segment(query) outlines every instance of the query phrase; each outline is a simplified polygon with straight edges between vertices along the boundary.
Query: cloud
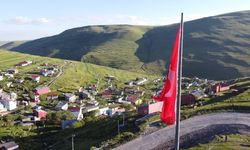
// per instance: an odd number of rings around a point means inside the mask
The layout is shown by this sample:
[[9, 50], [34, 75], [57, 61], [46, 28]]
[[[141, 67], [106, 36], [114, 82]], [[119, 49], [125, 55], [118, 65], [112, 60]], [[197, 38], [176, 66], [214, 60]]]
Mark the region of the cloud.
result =
[[34, 18], [36, 19], [26, 17], [24, 16], [19, 16], [12, 18], [8, 20], [3, 21], [9, 24], [20, 25], [36, 25], [49, 23], [51, 21], [48, 19], [43, 17], [41, 18]]

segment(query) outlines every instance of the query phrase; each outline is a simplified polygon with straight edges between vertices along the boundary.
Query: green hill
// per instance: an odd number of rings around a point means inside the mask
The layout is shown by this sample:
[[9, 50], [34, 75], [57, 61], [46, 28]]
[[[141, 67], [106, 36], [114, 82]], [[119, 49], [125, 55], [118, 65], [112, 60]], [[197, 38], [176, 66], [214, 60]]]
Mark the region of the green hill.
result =
[[[53, 36], [30, 41], [10, 49], [24, 53], [60, 58], [82, 61], [110, 67], [134, 71], [139, 71], [143, 70], [149, 73], [164, 74], [169, 62], [171, 51], [177, 30], [178, 24], [163, 26], [142, 26], [122, 25], [88, 26], [67, 30], [58, 35]], [[238, 12], [203, 18], [185, 23], [184, 40], [184, 76], [195, 76], [213, 79], [227, 79], [246, 76], [250, 76], [250, 48], [250, 11]]]

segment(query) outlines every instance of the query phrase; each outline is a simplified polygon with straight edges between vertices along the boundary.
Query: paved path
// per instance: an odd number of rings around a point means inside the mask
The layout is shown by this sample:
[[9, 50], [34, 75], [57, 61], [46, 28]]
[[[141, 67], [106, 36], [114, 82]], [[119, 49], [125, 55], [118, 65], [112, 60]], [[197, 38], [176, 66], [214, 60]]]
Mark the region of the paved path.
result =
[[[250, 127], [250, 113], [237, 113], [230, 112], [226, 113], [214, 113], [205, 115], [197, 116], [191, 118], [183, 121], [181, 121], [181, 131], [180, 136], [188, 134], [193, 132], [198, 131], [212, 125], [229, 124], [242, 124]], [[170, 141], [174, 139], [175, 131], [175, 130], [174, 126], [171, 126], [164, 128], [146, 136], [142, 136], [137, 138], [136, 139], [118, 147], [114, 149], [116, 150], [146, 150], [153, 149], [158, 146]]]
[[69, 63], [66, 61], [64, 61], [64, 64], [59, 68], [59, 72], [56, 77], [53, 78], [50, 82], [45, 85], [50, 87], [63, 73], [64, 69], [64, 67]]

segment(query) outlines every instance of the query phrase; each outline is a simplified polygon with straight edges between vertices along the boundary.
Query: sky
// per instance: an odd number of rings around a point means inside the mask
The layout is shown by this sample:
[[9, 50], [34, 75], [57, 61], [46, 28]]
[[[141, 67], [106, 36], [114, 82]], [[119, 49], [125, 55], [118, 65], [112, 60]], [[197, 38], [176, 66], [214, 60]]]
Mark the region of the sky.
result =
[[0, 41], [29, 40], [59, 34], [65, 30], [77, 27], [92, 25], [121, 24], [144, 25], [166, 25], [179, 22], [181, 12], [184, 12], [184, 21], [192, 20], [204, 17], [216, 15], [230, 12], [246, 10], [250, 10], [250, 0], [1, 0], [0, 3], [1, 8], [0, 11]]

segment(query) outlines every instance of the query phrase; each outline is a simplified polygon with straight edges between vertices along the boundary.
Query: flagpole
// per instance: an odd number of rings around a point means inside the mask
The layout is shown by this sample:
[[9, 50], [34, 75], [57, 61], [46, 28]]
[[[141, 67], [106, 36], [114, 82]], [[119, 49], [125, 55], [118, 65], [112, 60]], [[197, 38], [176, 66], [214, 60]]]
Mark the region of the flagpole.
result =
[[182, 77], [182, 63], [183, 47], [183, 13], [181, 13], [181, 17], [180, 32], [179, 54], [178, 71], [178, 91], [177, 95], [176, 112], [176, 125], [175, 130], [176, 128], [175, 135], [175, 150], [179, 150], [180, 136], [180, 116], [181, 100], [181, 85], [182, 79], [181, 81]]

